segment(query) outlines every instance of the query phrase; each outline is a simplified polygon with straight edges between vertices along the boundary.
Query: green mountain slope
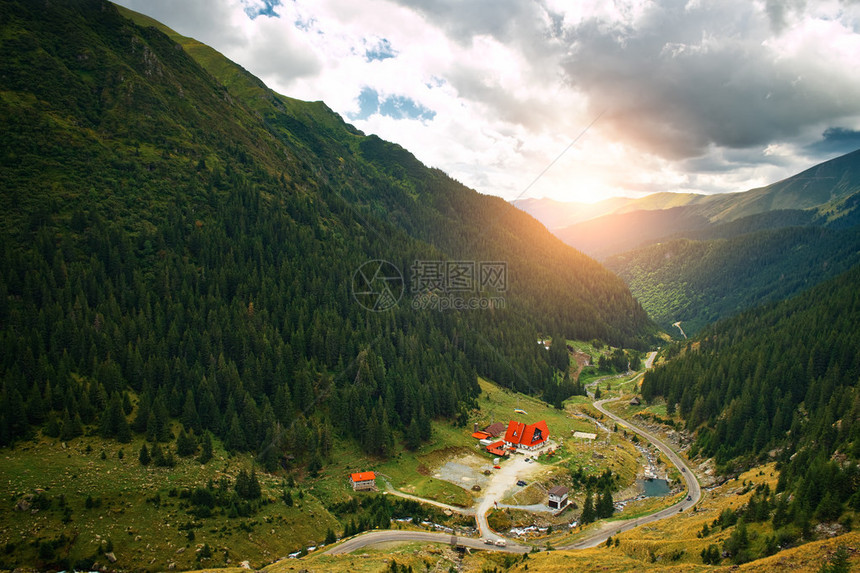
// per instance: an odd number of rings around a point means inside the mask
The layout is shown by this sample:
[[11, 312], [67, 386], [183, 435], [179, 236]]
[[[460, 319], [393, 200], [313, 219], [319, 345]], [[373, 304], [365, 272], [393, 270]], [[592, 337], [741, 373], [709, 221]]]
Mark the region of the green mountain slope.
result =
[[[0, 363], [4, 394], [0, 443], [11, 444], [45, 422], [58, 434], [101, 422], [112, 396], [132, 395], [134, 430], [147, 431], [149, 415], [176, 417], [231, 441], [230, 448], [267, 451], [269, 467], [286, 454], [306, 461], [325, 449], [300, 450], [276, 428], [309, 418], [325, 432], [355, 438], [367, 453], [384, 454], [411, 427], [436, 416], [452, 417], [476, 395], [476, 373], [535, 394], [555, 393], [555, 371], [533, 342], [538, 331], [576, 338], [599, 338], [618, 345], [641, 345], [653, 327], [624, 284], [601, 266], [562, 244], [532, 219], [498, 199], [482, 196], [419, 162], [404, 149], [353, 129], [321, 103], [306, 103], [280, 96], [210, 49], [187, 40], [196, 59], [157, 28], [137, 26], [104, 1], [78, 0], [44, 7], [25, 2], [2, 2], [4, 59], [0, 63], [0, 117], [5, 133], [0, 148], [3, 240], [0, 323], [6, 351]], [[411, 305], [439, 303], [438, 289], [410, 291], [414, 261], [504, 262], [508, 285], [488, 284], [465, 293], [475, 300], [504, 299], [493, 311], [440, 312]], [[350, 289], [358, 267], [374, 258], [389, 261], [406, 277], [404, 301], [388, 313], [370, 313], [355, 301]]]
[[[605, 209], [593, 210], [592, 219], [574, 218], [566, 227], [553, 218], [553, 232], [568, 244], [599, 259], [673, 237], [721, 236], [728, 239], [728, 232], [740, 233], [801, 224], [839, 225], [843, 227], [856, 225], [856, 196], [860, 189], [860, 149], [815, 166], [796, 175], [770, 185], [740, 193], [706, 195], [660, 193], [624, 201], [606, 201], [596, 205]], [[528, 211], [540, 219], [547, 208], [536, 201], [528, 205]], [[556, 207], [555, 213], [567, 213], [570, 208]], [[835, 223], [843, 217], [845, 221]]]
[[[186, 568], [214, 563], [194, 556], [193, 541], [222, 544], [217, 564], [255, 550], [255, 565], [325, 537], [326, 526], [340, 533], [350, 518], [364, 529], [403, 509], [381, 502], [382, 510], [330, 510], [345, 488], [303, 494], [269, 473], [284, 469], [299, 478], [337, 471], [324, 484], [343, 484], [343, 473], [433, 440], [434, 428], [462, 421], [478, 396], [477, 375], [557, 402], [573, 390], [535, 339], [542, 335], [603, 340], [616, 345], [644, 347], [655, 328], [620, 278], [550, 235], [538, 222], [497, 198], [483, 196], [417, 161], [408, 151], [350, 127], [322, 103], [302, 102], [273, 93], [248, 73], [205, 46], [124, 18], [114, 5], [98, 0], [43, 3], [0, 1], [0, 208], [0, 447], [6, 460], [0, 475], [20, 501], [41, 513], [4, 511], [2, 519], [6, 548], [0, 568], [88, 569], [116, 544], [119, 568], [145, 567], [152, 557], [143, 550], [150, 543]], [[389, 285], [393, 299], [363, 295], [362, 264], [385, 260], [404, 277], [402, 298], [399, 281], [374, 281], [371, 286]], [[499, 263], [503, 272], [462, 283], [472, 264]], [[263, 484], [262, 496], [245, 472], [252, 460]], [[277, 523], [292, 536], [260, 540]], [[398, 303], [381, 313], [366, 309], [371, 302]], [[442, 303], [479, 303], [464, 310], [443, 310]]]
[[776, 456], [781, 466], [777, 495], [766, 493], [754, 520], [772, 519], [775, 530], [783, 529], [788, 537], [811, 539], [815, 522], [835, 522], [843, 513], [860, 511], [860, 471], [857, 464], [860, 453], [860, 353], [860, 333], [856, 326], [860, 317], [860, 266], [789, 300], [752, 310], [707, 328], [695, 345], [688, 344], [680, 356], [646, 374], [641, 390], [646, 400], [665, 397], [670, 415], [677, 409], [689, 429], [698, 433], [691, 455], [714, 456], [719, 469], [726, 470], [734, 464]]
[[817, 227], [794, 227], [748, 234], [733, 238], [702, 241], [678, 239], [649, 246], [610, 257], [604, 262], [629, 284], [633, 293], [656, 322], [667, 330], [677, 321], [681, 321], [686, 334], [693, 334], [708, 324], [761, 304], [784, 299], [836, 275], [860, 262], [860, 234], [857, 229], [839, 230]]

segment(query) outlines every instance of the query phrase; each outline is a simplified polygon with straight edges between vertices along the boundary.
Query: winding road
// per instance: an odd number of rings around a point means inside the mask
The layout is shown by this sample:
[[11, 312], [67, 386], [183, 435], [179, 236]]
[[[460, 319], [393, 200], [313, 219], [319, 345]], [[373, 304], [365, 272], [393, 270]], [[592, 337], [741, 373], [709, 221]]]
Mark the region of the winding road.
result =
[[[701, 498], [701, 489], [697, 479], [687, 464], [664, 442], [650, 432], [618, 416], [604, 408], [604, 404], [620, 398], [611, 398], [592, 403], [601, 413], [627, 429], [636, 433], [653, 444], [665, 454], [672, 464], [678, 468], [685, 482], [688, 496], [681, 501], [669, 507], [649, 515], [633, 519], [601, 522], [596, 530], [592, 531], [585, 537], [572, 543], [555, 547], [559, 550], [573, 550], [594, 547], [604, 542], [608, 537], [643, 525], [672, 517], [698, 503]], [[405, 542], [416, 541], [430, 543], [442, 543], [474, 549], [502, 551], [521, 554], [530, 551], [532, 547], [509, 542], [503, 547], [485, 544], [482, 540], [442, 533], [393, 530], [377, 530], [353, 537], [327, 550], [326, 554], [345, 554], [370, 545], [391, 542]], [[645, 368], [650, 369], [657, 353], [653, 351], [645, 361]], [[480, 506], [476, 513], [482, 517], [487, 508]]]

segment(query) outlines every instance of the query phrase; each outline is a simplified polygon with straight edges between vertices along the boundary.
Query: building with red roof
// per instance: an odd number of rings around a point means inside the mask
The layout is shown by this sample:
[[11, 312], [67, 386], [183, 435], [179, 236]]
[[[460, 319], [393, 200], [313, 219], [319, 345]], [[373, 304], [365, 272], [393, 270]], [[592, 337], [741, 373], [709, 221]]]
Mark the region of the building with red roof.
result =
[[534, 424], [529, 425], [524, 423], [511, 420], [505, 434], [504, 441], [507, 446], [513, 448], [521, 448], [529, 450], [535, 449], [540, 447], [549, 439], [549, 431], [546, 422], [542, 420]]
[[375, 481], [376, 477], [375, 472], [368, 471], [366, 472], [351, 473], [350, 477], [350, 481], [355, 491], [364, 490], [376, 490], [376, 483]]
[[505, 444], [503, 440], [499, 440], [490, 444], [486, 446], [486, 450], [491, 454], [498, 456], [504, 457], [509, 455], [509, 452], [504, 449]]

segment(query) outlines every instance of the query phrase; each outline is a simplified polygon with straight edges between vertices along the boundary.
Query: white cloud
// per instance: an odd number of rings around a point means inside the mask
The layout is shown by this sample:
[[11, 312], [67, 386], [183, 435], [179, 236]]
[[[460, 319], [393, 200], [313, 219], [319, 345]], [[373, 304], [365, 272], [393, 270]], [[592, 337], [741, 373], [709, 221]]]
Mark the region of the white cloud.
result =
[[359, 117], [359, 95], [369, 88], [383, 101], [404, 102], [428, 113], [396, 119], [382, 110], [353, 122], [361, 129], [401, 144], [426, 163], [440, 168], [480, 191], [515, 198], [602, 111], [599, 121], [528, 191], [528, 196], [553, 196], [560, 199], [595, 200], [611, 194], [637, 195], [650, 191], [738, 191], [787, 176], [851, 143], [860, 123], [860, 4], [835, 1], [813, 2], [770, 0], [711, 3], [694, 0], [631, 0], [572, 2], [560, 0], [477, 0], [470, 2], [411, 0], [295, 0], [272, 8], [279, 17], [248, 15], [249, 0], [121, 0], [122, 4], [155, 17], [180, 32], [210, 44], [284, 94], [302, 99], [322, 100], [345, 117]]

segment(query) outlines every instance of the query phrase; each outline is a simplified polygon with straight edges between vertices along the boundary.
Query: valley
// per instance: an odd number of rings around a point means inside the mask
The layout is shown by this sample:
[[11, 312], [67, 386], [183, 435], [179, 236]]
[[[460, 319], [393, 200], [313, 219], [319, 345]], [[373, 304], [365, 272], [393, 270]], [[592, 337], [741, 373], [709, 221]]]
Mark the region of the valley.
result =
[[[285, 96], [212, 48], [141, 13], [101, 0], [38, 3], [0, 0], [0, 471], [0, 571], [390, 571], [805, 571], [836, 573], [860, 566], [860, 235], [860, 151], [844, 151], [783, 180], [738, 193], [658, 193], [634, 199], [614, 197], [588, 206], [541, 199], [506, 200], [471, 188], [397, 144], [360, 130], [324, 103]], [[409, 102], [379, 93], [378, 113], [398, 102], [406, 114]], [[239, 18], [276, 18], [244, 3]], [[397, 59], [367, 45], [365, 58]], [[585, 161], [575, 139], [565, 150]], [[433, 80], [426, 89], [457, 92]]]

